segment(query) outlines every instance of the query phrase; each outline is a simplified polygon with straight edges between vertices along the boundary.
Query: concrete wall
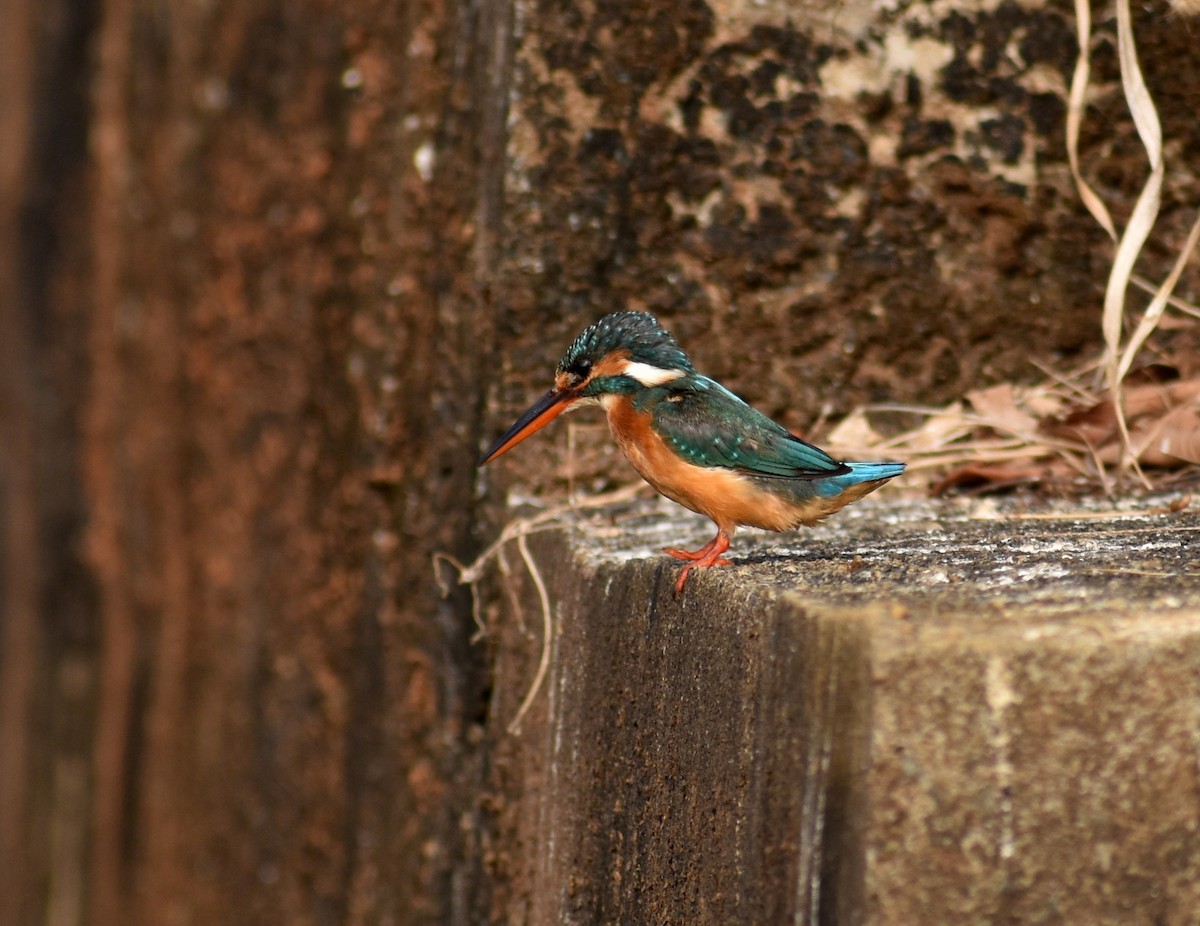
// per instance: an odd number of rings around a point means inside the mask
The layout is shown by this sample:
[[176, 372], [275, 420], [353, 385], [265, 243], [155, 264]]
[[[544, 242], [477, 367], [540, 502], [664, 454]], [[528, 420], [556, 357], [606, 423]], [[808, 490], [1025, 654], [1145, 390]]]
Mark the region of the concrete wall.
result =
[[506, 587], [512, 606], [492, 625], [492, 646], [498, 655], [493, 727], [496, 791], [511, 796], [495, 808], [508, 922], [894, 924], [972, 922], [1128, 924], [1189, 923], [1200, 905], [1200, 809], [1196, 733], [1200, 719], [1200, 584], [1190, 555], [1200, 516], [1151, 514], [1096, 521], [1073, 505], [1058, 519], [1023, 520], [1018, 507], [867, 503], [844, 521], [798, 535], [746, 537], [731, 567], [695, 575], [679, 601], [670, 593], [678, 564], [655, 551], [665, 534], [698, 535], [700, 521], [647, 505], [616, 515], [622, 530], [611, 532], [612, 514], [570, 516], [557, 530], [530, 538], [531, 561], [547, 584], [554, 625], [551, 667], [543, 690], [515, 733], [504, 731], [529, 683], [540, 642], [540, 605], [527, 567], [511, 549]]

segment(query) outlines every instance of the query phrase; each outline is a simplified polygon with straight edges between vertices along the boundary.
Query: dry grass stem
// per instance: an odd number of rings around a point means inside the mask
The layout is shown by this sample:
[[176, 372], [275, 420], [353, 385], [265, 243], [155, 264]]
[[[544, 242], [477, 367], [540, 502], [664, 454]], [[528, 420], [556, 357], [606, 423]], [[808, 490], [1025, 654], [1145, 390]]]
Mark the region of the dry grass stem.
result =
[[1137, 354], [1159, 323], [1168, 303], [1170, 296], [1200, 237], [1200, 214], [1198, 214], [1186, 240], [1167, 278], [1154, 294], [1152, 300], [1134, 332], [1130, 337], [1119, 363], [1116, 376], [1118, 381], [1122, 381], [1131, 368]]
[[[1128, 443], [1119, 426], [1110, 393], [1096, 388], [1091, 374], [1096, 365], [1090, 363], [1070, 373], [1048, 371], [1045, 382], [1030, 387], [1004, 383], [969, 393], [965, 399], [942, 408], [901, 405], [876, 406], [871, 411], [920, 416], [919, 424], [895, 436], [884, 437], [873, 428], [864, 409], [854, 412], [829, 433], [826, 443], [839, 458], [897, 457], [909, 463], [910, 472], [928, 474], [937, 491], [965, 484], [995, 487], [1024, 483], [1065, 483], [1083, 487], [1092, 483], [1111, 496], [1117, 486], [1108, 470], [1132, 454], [1135, 462], [1176, 473], [1188, 463], [1200, 463], [1200, 376], [1193, 374], [1166, 383], [1151, 379], [1125, 388]], [[1170, 364], [1160, 359], [1155, 371], [1160, 375], [1169, 371]], [[1181, 361], [1181, 372], [1190, 366]]]
[[[1171, 293], [1167, 298], [1167, 304], [1181, 312], [1196, 318], [1200, 318], [1200, 307]], [[1158, 292], [1159, 288], [1142, 276], [1136, 274], [1131, 277], [1131, 282], [1141, 290], [1152, 295]], [[1195, 248], [1194, 244], [1189, 248], [1184, 249], [1189, 252]], [[1196, 223], [1200, 223], [1199, 215]]]
[[[1160, 120], [1139, 66], [1129, 0], [1117, 0], [1118, 56], [1126, 101], [1150, 165], [1150, 172], [1124, 232], [1118, 236], [1108, 209], [1083, 178], [1079, 160], [1078, 144], [1090, 78], [1091, 17], [1089, 0], [1076, 0], [1075, 7], [1079, 51], [1068, 100], [1066, 143], [1070, 169], [1082, 203], [1117, 245], [1105, 293], [1102, 328], [1106, 348], [1104, 362], [1105, 378], [1125, 452], [1117, 463], [1121, 469], [1131, 468], [1148, 484], [1139, 464], [1139, 456], [1129, 431], [1122, 389], [1139, 351], [1162, 321], [1166, 307], [1172, 306], [1200, 318], [1200, 310], [1187, 302], [1173, 298], [1172, 292], [1200, 234], [1200, 217], [1196, 221], [1168, 278], [1158, 287], [1133, 274], [1136, 261], [1158, 218], [1165, 168]], [[1153, 294], [1150, 303], [1127, 342], [1122, 341], [1127, 294], [1130, 282]]]
[[517, 545], [537, 591], [543, 618], [542, 627], [542, 645], [537, 671], [513, 719], [507, 727], [508, 732], [515, 735], [519, 730], [520, 724], [539, 692], [549, 668], [554, 631], [552, 611], [544, 582], [528, 549], [526, 534], [518, 534]]
[[[442, 563], [450, 565], [457, 574], [457, 584], [471, 587], [472, 614], [478, 629], [472, 640], [474, 642], [486, 635], [490, 629], [479, 613], [480, 599], [475, 586], [483, 577], [490, 562], [495, 558], [507, 575], [508, 567], [503, 552], [505, 545], [515, 539], [519, 552], [537, 592], [542, 612], [543, 634], [538, 668], [515, 716], [508, 726], [508, 732], [516, 734], [521, 721], [537, 696], [548, 670], [553, 636], [553, 620], [547, 591], [539, 569], [529, 550], [526, 539], [530, 534], [550, 529], [564, 516], [581, 510], [599, 508], [629, 501], [648, 490], [646, 483], [635, 483], [613, 491], [544, 510], [532, 516], [515, 518], [505, 525], [496, 541], [490, 545], [468, 566], [446, 552], [435, 552], [432, 557], [436, 582], [444, 598], [451, 592], [439, 568]], [[515, 611], [524, 628], [520, 608], [516, 606]]]
[[1114, 241], [1118, 237], [1110, 215], [1104, 203], [1083, 178], [1079, 164], [1078, 145], [1083, 116], [1086, 106], [1086, 96], [1090, 81], [1090, 49], [1091, 31], [1090, 0], [1075, 0], [1077, 39], [1079, 51], [1069, 93], [1066, 121], [1066, 143], [1069, 165], [1081, 200], [1087, 209]]
[[[1165, 170], [1162, 148], [1161, 126], [1138, 63], [1129, 0], [1117, 0], [1118, 52], [1123, 86], [1134, 122], [1150, 163], [1151, 171], [1118, 244], [1105, 294], [1102, 328], [1106, 347], [1105, 373], [1119, 429], [1126, 449], [1131, 445], [1122, 398], [1121, 344], [1127, 288], [1137, 259], [1157, 219]], [[1137, 466], [1136, 458], [1130, 451], [1121, 462]]]

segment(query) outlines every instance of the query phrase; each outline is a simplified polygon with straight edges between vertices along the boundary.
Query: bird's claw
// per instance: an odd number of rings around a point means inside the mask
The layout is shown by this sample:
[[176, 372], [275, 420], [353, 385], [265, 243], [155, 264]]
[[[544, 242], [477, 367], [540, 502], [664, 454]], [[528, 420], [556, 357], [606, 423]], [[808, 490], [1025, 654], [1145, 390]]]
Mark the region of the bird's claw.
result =
[[731, 565], [731, 561], [721, 556], [729, 548], [729, 536], [723, 531], [719, 531], [716, 537], [704, 547], [696, 551], [685, 551], [674, 549], [667, 549], [663, 551], [670, 555], [689, 561], [682, 569], [674, 587], [674, 596], [677, 600], [682, 593], [692, 569]]
[[692, 569], [732, 565], [731, 561], [725, 558], [721, 557], [709, 563], [691, 563], [683, 567], [674, 588], [674, 598], [677, 599], [681, 596], [689, 574]]

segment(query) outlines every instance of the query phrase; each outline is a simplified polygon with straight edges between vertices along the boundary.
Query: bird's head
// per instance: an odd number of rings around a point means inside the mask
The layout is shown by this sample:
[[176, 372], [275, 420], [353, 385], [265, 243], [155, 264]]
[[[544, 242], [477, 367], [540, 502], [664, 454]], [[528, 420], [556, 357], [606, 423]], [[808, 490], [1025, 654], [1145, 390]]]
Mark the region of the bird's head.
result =
[[607, 315], [585, 329], [570, 345], [557, 366], [553, 386], [518, 419], [481, 460], [480, 466], [501, 455], [543, 427], [567, 409], [582, 402], [597, 402], [607, 395], [633, 395], [642, 390], [654, 388], [694, 372], [691, 362], [670, 333], [661, 327], [654, 315], [638, 312], [619, 312]]

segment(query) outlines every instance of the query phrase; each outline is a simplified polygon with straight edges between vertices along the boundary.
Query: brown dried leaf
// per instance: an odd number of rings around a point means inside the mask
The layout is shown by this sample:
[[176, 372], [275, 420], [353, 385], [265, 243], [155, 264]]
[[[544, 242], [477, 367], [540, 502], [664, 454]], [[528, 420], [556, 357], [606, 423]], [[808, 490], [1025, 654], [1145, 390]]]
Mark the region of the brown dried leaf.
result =
[[913, 452], [932, 451], [940, 450], [969, 433], [971, 429], [964, 417], [961, 403], [954, 402], [939, 413], [931, 415], [921, 427], [909, 432], [905, 435], [905, 448]]
[[1076, 440], [1092, 447], [1097, 447], [1107, 442], [1117, 433], [1116, 417], [1111, 401], [1106, 398], [1090, 406], [1075, 409], [1061, 419], [1048, 419], [1041, 422], [1040, 431], [1048, 436]]
[[1002, 383], [986, 389], [972, 391], [967, 394], [967, 398], [978, 414], [993, 428], [1021, 436], [1035, 433], [1037, 428], [1037, 420], [1018, 406], [1016, 389], [1011, 383]]
[[[1151, 382], [1124, 389], [1125, 412], [1130, 428], [1131, 439], [1139, 432], [1144, 438], [1148, 428], [1153, 427], [1155, 420], [1170, 413], [1182, 405], [1196, 401], [1200, 394], [1200, 378], [1167, 383]], [[1116, 416], [1110, 398], [1106, 395], [1089, 407], [1076, 409], [1061, 420], [1050, 419], [1042, 423], [1041, 430], [1044, 434], [1078, 440], [1101, 452], [1099, 457], [1105, 462], [1120, 462], [1120, 453], [1111, 454], [1107, 452], [1108, 445], [1117, 439], [1118, 431]]]
[[826, 442], [835, 448], [869, 448], [881, 443], [883, 439], [870, 423], [864, 409], [860, 408], [854, 411], [844, 419], [829, 433]]
[[1125, 390], [1125, 408], [1127, 420], [1132, 420], [1140, 416], [1147, 415], [1155, 416], [1164, 414], [1180, 404], [1189, 400], [1200, 390], [1200, 380], [1160, 384], [1148, 384], [1131, 388]]
[[1043, 465], [1027, 464], [995, 464], [971, 463], [959, 467], [949, 473], [929, 491], [935, 496], [943, 494], [950, 489], [965, 485], [976, 486], [983, 485], [987, 487], [1008, 486], [1039, 481], [1042, 477], [1045, 469]]
[[1150, 465], [1173, 466], [1180, 460], [1191, 463], [1200, 463], [1200, 403], [1193, 402], [1176, 408], [1160, 419], [1147, 437], [1144, 444], [1139, 443], [1141, 461]]

